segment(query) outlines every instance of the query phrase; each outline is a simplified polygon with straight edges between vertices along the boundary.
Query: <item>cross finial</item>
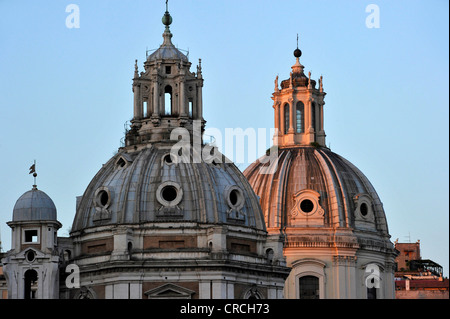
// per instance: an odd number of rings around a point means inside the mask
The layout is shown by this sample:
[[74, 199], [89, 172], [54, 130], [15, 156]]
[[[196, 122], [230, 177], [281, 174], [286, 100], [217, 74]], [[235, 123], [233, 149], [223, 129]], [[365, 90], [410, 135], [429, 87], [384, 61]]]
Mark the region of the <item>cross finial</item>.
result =
[[299, 36], [297, 32], [297, 49], [299, 45], [298, 46], [299, 40]]

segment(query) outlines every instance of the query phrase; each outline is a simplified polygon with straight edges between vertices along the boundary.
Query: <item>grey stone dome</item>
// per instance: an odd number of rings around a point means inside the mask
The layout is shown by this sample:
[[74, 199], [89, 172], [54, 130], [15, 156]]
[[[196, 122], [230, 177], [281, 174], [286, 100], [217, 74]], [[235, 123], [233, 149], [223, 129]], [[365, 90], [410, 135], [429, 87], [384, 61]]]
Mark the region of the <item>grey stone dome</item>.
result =
[[96, 226], [127, 224], [193, 222], [218, 225], [229, 224], [265, 230], [265, 225], [258, 199], [243, 175], [234, 164], [210, 163], [183, 163], [170, 156], [170, 146], [154, 146], [133, 152], [120, 151], [103, 166], [92, 180], [78, 204], [72, 228], [72, 233]]
[[13, 221], [28, 221], [49, 220], [53, 221], [57, 219], [57, 211], [54, 203], [50, 197], [44, 192], [34, 187], [33, 189], [23, 194], [17, 201], [14, 207], [13, 212]]

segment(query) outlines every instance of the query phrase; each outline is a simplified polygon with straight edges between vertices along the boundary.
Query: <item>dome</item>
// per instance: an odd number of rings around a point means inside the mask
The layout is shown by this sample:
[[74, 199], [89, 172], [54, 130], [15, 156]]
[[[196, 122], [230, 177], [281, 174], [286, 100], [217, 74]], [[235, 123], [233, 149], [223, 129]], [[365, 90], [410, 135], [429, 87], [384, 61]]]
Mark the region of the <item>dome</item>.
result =
[[[349, 228], [389, 236], [386, 219], [383, 206], [375, 190], [365, 175], [357, 168], [347, 160], [326, 148], [305, 147], [280, 148], [278, 158], [278, 170], [272, 175], [262, 175], [258, 174], [260, 166], [268, 164], [261, 164], [257, 161], [248, 167], [244, 172], [250, 183], [261, 200], [262, 211], [266, 218], [267, 228], [305, 227]], [[284, 216], [278, 216], [279, 208]]]
[[28, 221], [49, 220], [53, 221], [57, 219], [57, 211], [54, 203], [50, 197], [44, 192], [34, 187], [33, 189], [23, 194], [17, 201], [14, 207], [13, 212], [13, 221]]
[[147, 61], [164, 60], [169, 60], [171, 59], [176, 60], [180, 60], [188, 62], [188, 58], [180, 51], [173, 45], [163, 45], [159, 48], [148, 57]]
[[142, 150], [131, 152], [121, 151], [107, 162], [100, 170], [90, 183], [77, 207], [77, 211], [73, 224], [72, 231], [79, 231], [87, 228], [106, 225], [151, 223], [160, 222], [193, 222], [218, 225], [229, 224], [265, 230], [265, 225], [257, 197], [243, 175], [234, 164], [210, 163], [183, 163], [170, 156], [170, 147], [150, 146]]
[[180, 60], [188, 62], [187, 56], [185, 55], [173, 45], [171, 41], [172, 35], [170, 32], [164, 32], [163, 36], [164, 40], [163, 44], [147, 58], [148, 62], [159, 60]]

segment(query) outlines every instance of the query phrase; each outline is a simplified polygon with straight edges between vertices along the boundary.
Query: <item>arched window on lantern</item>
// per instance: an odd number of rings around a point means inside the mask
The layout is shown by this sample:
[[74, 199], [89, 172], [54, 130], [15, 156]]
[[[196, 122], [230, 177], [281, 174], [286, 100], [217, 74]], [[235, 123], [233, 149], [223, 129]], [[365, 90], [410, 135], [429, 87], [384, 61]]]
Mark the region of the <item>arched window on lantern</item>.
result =
[[284, 118], [285, 122], [284, 129], [284, 133], [287, 134], [289, 130], [289, 112], [290, 114], [289, 104], [286, 103], [284, 106]]
[[168, 116], [173, 115], [173, 106], [172, 91], [172, 87], [169, 85], [168, 84], [165, 88], [164, 93], [165, 93], [164, 97], [165, 115]]
[[304, 106], [303, 102], [299, 101], [296, 106], [296, 133], [304, 133]]

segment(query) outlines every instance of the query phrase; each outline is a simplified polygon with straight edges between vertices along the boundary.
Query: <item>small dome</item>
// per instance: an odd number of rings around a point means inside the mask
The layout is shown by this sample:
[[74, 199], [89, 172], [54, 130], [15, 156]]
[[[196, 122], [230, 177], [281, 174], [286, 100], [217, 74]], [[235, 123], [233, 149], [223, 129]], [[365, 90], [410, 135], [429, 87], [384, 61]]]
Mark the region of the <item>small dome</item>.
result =
[[23, 194], [17, 201], [14, 207], [13, 212], [13, 221], [27, 221], [50, 220], [57, 220], [57, 212], [56, 207], [54, 203], [50, 197], [44, 192], [37, 189], [38, 188], [33, 188], [33, 189]]
[[162, 60], [167, 60], [171, 59], [176, 60], [180, 60], [188, 62], [188, 58], [174, 46], [173, 45], [167, 46], [162, 45], [161, 47], [154, 52], [148, 57], [147, 61]]
[[166, 31], [163, 35], [164, 41], [162, 45], [147, 58], [148, 63], [149, 62], [157, 60], [180, 60], [188, 62], [188, 57], [175, 47], [171, 41], [172, 35], [171, 33]]

